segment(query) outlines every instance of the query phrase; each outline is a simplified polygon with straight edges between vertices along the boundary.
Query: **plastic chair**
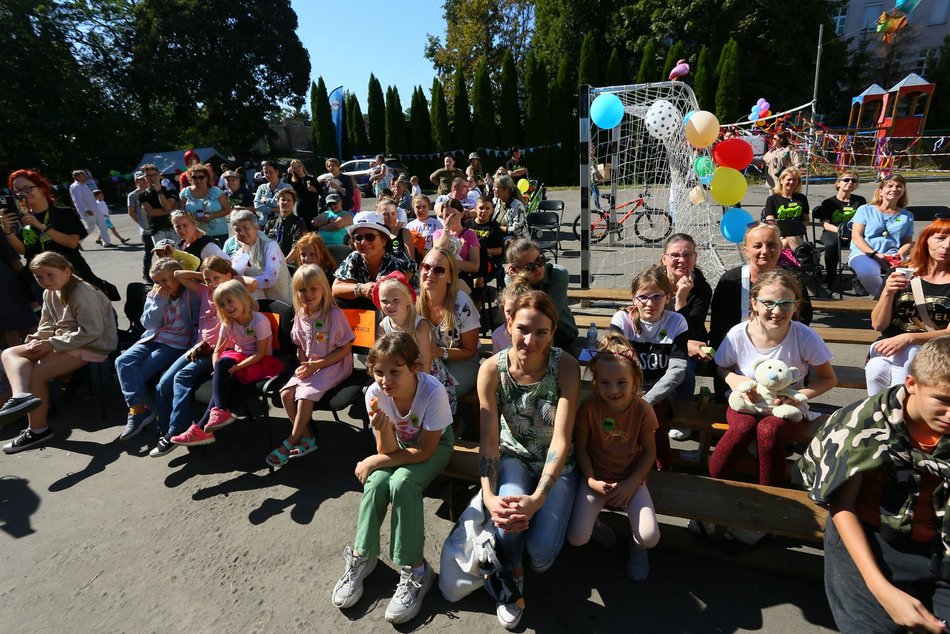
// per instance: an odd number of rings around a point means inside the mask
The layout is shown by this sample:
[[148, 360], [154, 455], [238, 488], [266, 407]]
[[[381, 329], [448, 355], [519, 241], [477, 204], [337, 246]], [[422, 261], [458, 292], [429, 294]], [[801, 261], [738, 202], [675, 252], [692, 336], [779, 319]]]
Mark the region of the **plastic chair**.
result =
[[327, 249], [339, 265], [353, 250], [349, 245], [343, 245], [333, 244], [331, 245], [327, 245]]
[[[557, 262], [559, 248], [560, 226], [560, 214], [555, 211], [539, 211], [527, 215], [527, 224], [530, 237], [534, 240], [541, 252], [549, 251], [553, 254], [555, 262]], [[561, 202], [559, 201], [541, 201], [545, 202]]]

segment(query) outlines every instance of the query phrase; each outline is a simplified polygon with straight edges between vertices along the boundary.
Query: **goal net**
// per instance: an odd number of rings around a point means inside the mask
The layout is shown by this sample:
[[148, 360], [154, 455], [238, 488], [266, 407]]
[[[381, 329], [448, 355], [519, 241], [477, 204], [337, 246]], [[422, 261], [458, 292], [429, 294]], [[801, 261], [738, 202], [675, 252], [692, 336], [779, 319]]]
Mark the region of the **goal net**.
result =
[[[629, 288], [632, 277], [647, 267], [659, 262], [664, 241], [673, 233], [687, 233], [695, 239], [698, 251], [698, 265], [713, 286], [724, 271], [739, 263], [738, 250], [720, 235], [719, 224], [723, 210], [711, 197], [694, 167], [697, 157], [710, 157], [710, 149], [697, 150], [686, 142], [683, 121], [686, 114], [699, 108], [692, 89], [681, 81], [583, 89], [580, 94], [581, 214], [573, 226], [581, 244], [582, 288]], [[589, 117], [590, 105], [596, 97], [609, 92], [620, 98], [624, 112], [621, 123], [613, 129], [600, 129]], [[673, 129], [665, 140], [650, 134], [645, 120], [648, 110], [660, 99], [673, 105], [672, 119], [666, 119]], [[596, 208], [609, 211], [608, 218], [602, 218]]]

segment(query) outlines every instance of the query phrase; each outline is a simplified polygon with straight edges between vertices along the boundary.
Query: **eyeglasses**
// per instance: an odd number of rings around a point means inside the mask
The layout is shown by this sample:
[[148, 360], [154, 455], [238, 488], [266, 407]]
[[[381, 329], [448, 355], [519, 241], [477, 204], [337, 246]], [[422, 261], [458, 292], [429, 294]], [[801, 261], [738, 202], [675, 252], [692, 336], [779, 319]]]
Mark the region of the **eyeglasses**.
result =
[[429, 275], [433, 275], [437, 277], [440, 277], [446, 274], [447, 271], [445, 267], [441, 266], [433, 266], [427, 263], [423, 263], [419, 266], [423, 271]]
[[647, 294], [634, 295], [634, 299], [643, 304], [652, 303], [660, 301], [661, 299], [665, 300], [667, 294], [661, 293]]
[[683, 253], [672, 253], [664, 254], [668, 257], [675, 260], [680, 259], [687, 260], [697, 255], [695, 252], [685, 252]]
[[856, 178], [842, 178], [839, 182], [846, 183], [858, 183], [858, 179]]
[[28, 195], [37, 188], [37, 186], [30, 185], [20, 188], [16, 188], [13, 190], [14, 194]]
[[755, 301], [762, 305], [767, 311], [771, 311], [778, 307], [781, 312], [792, 312], [798, 303], [798, 299], [782, 300], [772, 300], [755, 298]]
[[194, 174], [190, 177], [194, 180], [206, 180], [207, 176], [204, 174]]
[[515, 271], [521, 271], [534, 272], [539, 269], [543, 268], [545, 264], [545, 257], [541, 254], [534, 262], [530, 262], [526, 264], [522, 265], [516, 265], [514, 264], [510, 266]]
[[355, 243], [364, 242], [364, 241], [370, 243], [375, 242], [377, 238], [376, 232], [353, 234], [352, 238]]

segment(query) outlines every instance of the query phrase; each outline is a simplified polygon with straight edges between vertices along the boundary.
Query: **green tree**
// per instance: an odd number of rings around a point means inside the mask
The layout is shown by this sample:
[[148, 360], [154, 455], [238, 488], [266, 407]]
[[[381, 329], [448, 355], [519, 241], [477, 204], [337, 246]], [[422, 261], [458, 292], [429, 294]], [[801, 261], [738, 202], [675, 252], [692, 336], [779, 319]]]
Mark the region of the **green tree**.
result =
[[432, 129], [432, 142], [435, 150], [439, 151], [449, 149], [452, 143], [449, 125], [448, 110], [444, 92], [440, 78], [434, 78], [431, 91], [431, 101], [430, 118]]
[[713, 61], [713, 54], [708, 46], [702, 46], [693, 76], [693, 87], [699, 107], [707, 110], [714, 106], [715, 100], [716, 83], [715, 68]]
[[383, 152], [387, 146], [386, 131], [386, 105], [380, 83], [375, 75], [371, 73], [368, 89], [368, 111], [370, 152], [375, 153]]
[[[533, 52], [529, 52], [525, 65], [525, 145], [530, 146], [548, 145], [552, 137], [550, 124], [548, 75], [544, 66]], [[547, 148], [536, 151], [531, 158], [531, 171], [545, 179], [551, 178], [550, 160], [551, 152]]]
[[561, 148], [552, 148], [551, 180], [555, 184], [565, 185], [577, 182], [578, 172], [578, 161], [575, 155], [575, 138], [577, 134], [577, 124], [574, 114], [574, 108], [577, 98], [574, 88], [577, 84], [574, 80], [570, 60], [566, 57], [561, 60], [551, 93], [550, 108], [550, 120], [553, 133], [549, 143], [561, 143]]
[[522, 124], [517, 72], [514, 60], [510, 53], [505, 53], [502, 64], [500, 97], [499, 102], [500, 142], [504, 147], [522, 144]]
[[[432, 152], [432, 126], [429, 111], [429, 106], [421, 86], [417, 86], [413, 93], [410, 105], [409, 126], [409, 150], [412, 154], [419, 155]], [[429, 165], [421, 157], [417, 156], [409, 160], [409, 167], [413, 173], [417, 173]]]
[[582, 41], [578, 34], [591, 34], [594, 41], [605, 51], [612, 46], [626, 46], [630, 25], [646, 22], [642, 17], [637, 21], [621, 21], [620, 9], [630, 0], [535, 0], [535, 26], [530, 45], [550, 76], [556, 75], [561, 60], [566, 57], [571, 68], [578, 69], [580, 62]]
[[626, 84], [626, 74], [624, 65], [622, 64], [620, 54], [618, 48], [614, 47], [611, 52], [606, 71], [605, 85], [610, 86], [618, 86]]
[[336, 131], [333, 124], [326, 86], [321, 75], [316, 84], [312, 83], [311, 94], [311, 124], [314, 142], [314, 156], [324, 159], [330, 157], [336, 157], [338, 152], [336, 140]]
[[596, 87], [602, 86], [602, 81], [600, 75], [600, 69], [596, 49], [597, 45], [593, 33], [589, 32], [585, 36], [582, 43], [580, 54], [578, 78], [578, 85], [582, 85], [586, 84]]
[[453, 82], [452, 127], [452, 135], [454, 148], [439, 148], [440, 150], [457, 149], [467, 149], [473, 147], [473, 133], [468, 94], [462, 67], [458, 66], [455, 72]]
[[657, 80], [658, 53], [655, 41], [649, 40], [643, 50], [641, 60], [635, 80], [635, 83], [639, 84], [651, 82]]
[[[472, 97], [472, 108], [473, 142], [475, 147], [483, 147], [492, 148], [497, 146], [498, 138], [492, 89], [487, 65], [484, 61], [479, 63], [473, 82]], [[473, 147], [464, 147], [465, 152], [471, 151]]]
[[408, 150], [408, 145], [406, 121], [398, 90], [395, 86], [390, 86], [386, 92], [385, 115], [386, 128], [385, 137], [385, 150], [388, 155], [405, 154]]
[[736, 121], [742, 113], [741, 99], [740, 62], [738, 45], [735, 40], [730, 38], [724, 47], [719, 60], [719, 81], [715, 99], [716, 115], [722, 123], [730, 123]]
[[680, 59], [684, 59], [685, 47], [682, 41], [678, 41], [672, 46], [671, 46], [667, 53], [661, 77], [661, 81], [668, 80], [669, 74], [670, 72]]
[[349, 92], [347, 101], [348, 105], [346, 121], [347, 127], [347, 136], [350, 148], [353, 155], [365, 155], [370, 151], [366, 131], [366, 123], [358, 99], [355, 94]]
[[[935, 63], [928, 62], [928, 79], [939, 86], [950, 87], [950, 36], [946, 36], [937, 56]], [[928, 116], [928, 129], [945, 129], [950, 127], [950, 97], [946, 89], [942, 91], [936, 89]]]

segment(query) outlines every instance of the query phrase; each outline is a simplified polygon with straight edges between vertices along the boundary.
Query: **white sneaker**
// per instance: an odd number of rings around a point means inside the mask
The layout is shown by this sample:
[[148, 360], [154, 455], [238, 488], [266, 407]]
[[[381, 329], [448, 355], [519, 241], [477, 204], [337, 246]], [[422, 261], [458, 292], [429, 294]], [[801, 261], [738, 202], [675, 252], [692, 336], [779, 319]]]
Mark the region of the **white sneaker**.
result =
[[680, 441], [684, 441], [688, 439], [692, 434], [692, 430], [684, 429], [672, 428], [668, 431], [668, 435], [671, 440]]
[[[513, 630], [517, 628], [522, 618], [524, 611], [524, 597], [517, 603], [506, 604], [502, 603], [498, 603], [496, 609], [496, 615], [499, 622], [506, 630]], [[519, 576], [514, 579], [519, 589], [523, 595], [524, 580], [524, 576]]]
[[349, 608], [356, 604], [362, 596], [364, 580], [375, 568], [379, 558], [358, 557], [354, 554], [350, 546], [344, 548], [344, 556], [346, 560], [346, 569], [343, 575], [334, 587], [332, 594], [332, 601], [335, 606], [341, 609]]
[[392, 624], [401, 624], [409, 621], [415, 617], [421, 609], [422, 601], [431, 587], [435, 577], [435, 573], [429, 564], [424, 561], [424, 571], [420, 577], [413, 576], [411, 566], [403, 566], [400, 571], [400, 579], [393, 597], [390, 601], [385, 613], [385, 620]]

